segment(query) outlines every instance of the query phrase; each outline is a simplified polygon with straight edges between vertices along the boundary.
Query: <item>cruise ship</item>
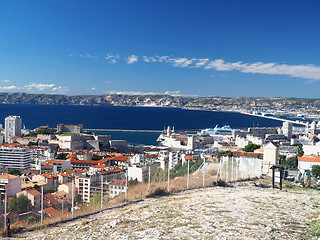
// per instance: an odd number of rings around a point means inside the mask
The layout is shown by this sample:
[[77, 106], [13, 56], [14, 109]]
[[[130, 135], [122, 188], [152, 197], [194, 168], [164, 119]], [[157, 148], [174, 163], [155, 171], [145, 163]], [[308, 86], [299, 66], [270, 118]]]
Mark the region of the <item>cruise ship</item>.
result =
[[208, 135], [213, 137], [215, 141], [223, 138], [226, 136], [231, 136], [234, 129], [233, 129], [228, 125], [226, 125], [222, 127], [218, 127], [218, 125], [216, 125], [215, 128], [210, 128], [204, 129], [197, 133], [199, 135]]

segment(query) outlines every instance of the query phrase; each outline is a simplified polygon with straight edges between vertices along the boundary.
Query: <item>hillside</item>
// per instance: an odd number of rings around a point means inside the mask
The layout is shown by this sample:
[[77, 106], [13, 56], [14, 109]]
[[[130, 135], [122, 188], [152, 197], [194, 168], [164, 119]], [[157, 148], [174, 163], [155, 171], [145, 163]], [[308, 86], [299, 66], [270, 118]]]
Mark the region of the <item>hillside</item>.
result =
[[281, 191], [268, 188], [261, 188], [253, 186], [252, 182], [244, 182], [232, 187], [212, 187], [187, 191], [159, 198], [152, 198], [117, 209], [107, 210], [102, 213], [86, 218], [63, 224], [50, 228], [46, 228], [34, 232], [26, 233], [16, 237], [30, 239], [311, 239], [311, 229], [314, 223], [309, 226], [310, 222], [319, 221], [320, 205], [320, 196], [317, 191], [295, 190], [287, 190]]
[[231, 98], [225, 97], [193, 97], [164, 95], [126, 95], [120, 94], [98, 95], [82, 95], [70, 96], [64, 95], [42, 94], [12, 93], [0, 93], [0, 103], [21, 104], [58, 104], [81, 105], [99, 105], [122, 106], [144, 106], [167, 107], [200, 108], [221, 110], [236, 109], [249, 109], [258, 108], [262, 110], [275, 109], [294, 109], [311, 112], [317, 112], [320, 106], [320, 99], [288, 98], [267, 98], [235, 97]]

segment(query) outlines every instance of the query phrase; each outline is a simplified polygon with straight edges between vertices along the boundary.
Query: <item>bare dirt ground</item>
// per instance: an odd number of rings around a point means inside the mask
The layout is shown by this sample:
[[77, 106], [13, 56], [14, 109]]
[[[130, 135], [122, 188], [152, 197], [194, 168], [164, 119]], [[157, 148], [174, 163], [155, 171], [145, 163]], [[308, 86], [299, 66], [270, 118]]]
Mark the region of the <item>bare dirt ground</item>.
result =
[[16, 238], [37, 239], [158, 239], [312, 239], [309, 223], [319, 221], [320, 205], [320, 194], [316, 190], [289, 189], [281, 191], [276, 189], [256, 187], [252, 181], [236, 183], [233, 187], [213, 187], [186, 191], [158, 198], [148, 198], [141, 202], [132, 204], [119, 209], [108, 210], [85, 219], [80, 219], [51, 228], [47, 228], [15, 236]]

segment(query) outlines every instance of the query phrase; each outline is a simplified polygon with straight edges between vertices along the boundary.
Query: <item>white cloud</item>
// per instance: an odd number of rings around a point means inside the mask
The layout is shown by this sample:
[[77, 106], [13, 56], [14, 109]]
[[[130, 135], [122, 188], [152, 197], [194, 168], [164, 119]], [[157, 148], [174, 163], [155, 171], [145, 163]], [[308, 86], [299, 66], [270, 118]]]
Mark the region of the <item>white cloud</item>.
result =
[[109, 84], [111, 84], [111, 81], [106, 81], [108, 80], [104, 81], [104, 83]]
[[43, 91], [54, 88], [55, 85], [53, 84], [49, 84], [35, 83], [31, 83], [31, 82], [27, 85], [25, 85], [25, 88], [30, 91], [31, 90], [35, 89], [41, 91]]
[[217, 59], [208, 63], [204, 68], [207, 69], [214, 69], [218, 71], [232, 71], [234, 70], [246, 73], [256, 73], [272, 75], [287, 75], [291, 77], [295, 77], [299, 78], [315, 80], [320, 80], [320, 66], [310, 65], [293, 65], [273, 63], [265, 63], [259, 62], [253, 63], [233, 62], [226, 62], [221, 59]]
[[[175, 67], [186, 68], [192, 68], [213, 69], [217, 71], [237, 71], [245, 73], [261, 74], [274, 75], [287, 75], [285, 76], [300, 78], [309, 80], [308, 83], [314, 82], [320, 80], [320, 66], [312, 65], [305, 65], [301, 64], [291, 65], [284, 63], [271, 62], [271, 63], [256, 62], [252, 63], [247, 63], [239, 61], [235, 62], [229, 62], [222, 59], [213, 59], [211, 60], [207, 58], [188, 58], [184, 57], [180, 58], [167, 56], [160, 56], [142, 56], [142, 60], [147, 63], [167, 63]], [[121, 58], [117, 55], [107, 54], [105, 58], [107, 60], [112, 64], [116, 63]], [[122, 58], [129, 64], [132, 64], [138, 61], [139, 57], [133, 54], [126, 58]], [[92, 55], [88, 54], [86, 55], [81, 55], [79, 57], [92, 58], [97, 60], [99, 57]]]
[[157, 61], [154, 57], [150, 57], [145, 56], [141, 57], [144, 59], [142, 60], [148, 63], [151, 62], [157, 62]]
[[201, 67], [205, 65], [209, 60], [210, 59], [199, 59], [195, 60], [198, 62], [195, 63], [195, 67]]
[[98, 60], [99, 58], [100, 57], [89, 54], [83, 54], [85, 55], [81, 54], [79, 56], [84, 58], [95, 59], [93, 60]]
[[92, 87], [91, 90], [96, 90], [96, 88], [94, 87]]
[[12, 82], [9, 80], [1, 80], [1, 82], [6, 83]]
[[15, 90], [21, 89], [19, 87], [12, 85], [13, 86], [8, 86], [0, 87], [0, 91], [4, 91]]
[[38, 83], [28, 83], [30, 84], [23, 86], [25, 87], [20, 89], [24, 89], [28, 91], [38, 91], [50, 93], [55, 93], [64, 94], [69, 91], [69, 88], [64, 86], [56, 86], [56, 85], [52, 83], [48, 84]]
[[117, 60], [121, 57], [117, 54], [118, 55], [113, 55], [109, 53], [104, 57], [107, 61], [108, 60], [109, 63], [113, 64], [117, 62]]
[[62, 86], [56, 86], [58, 87], [54, 87], [51, 89], [51, 93], [56, 94], [63, 94], [67, 93], [70, 89], [68, 87]]
[[132, 55], [127, 58], [127, 63], [130, 64], [134, 63], [138, 61], [138, 56], [134, 55]]

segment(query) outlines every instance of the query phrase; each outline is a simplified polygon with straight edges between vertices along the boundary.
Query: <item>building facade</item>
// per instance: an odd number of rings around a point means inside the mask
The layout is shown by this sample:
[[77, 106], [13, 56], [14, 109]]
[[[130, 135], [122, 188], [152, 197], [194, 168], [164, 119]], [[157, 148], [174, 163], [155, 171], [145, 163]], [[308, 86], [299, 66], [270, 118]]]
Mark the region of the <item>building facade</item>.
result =
[[22, 118], [21, 120], [20, 116], [9, 116], [5, 118], [5, 142], [10, 143], [14, 142], [13, 141], [12, 137], [17, 136], [21, 137], [22, 122]]
[[4, 146], [0, 147], [0, 162], [4, 167], [22, 169], [30, 168], [31, 160], [31, 154], [29, 150], [24, 148], [12, 147], [7, 147]]

